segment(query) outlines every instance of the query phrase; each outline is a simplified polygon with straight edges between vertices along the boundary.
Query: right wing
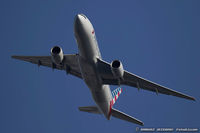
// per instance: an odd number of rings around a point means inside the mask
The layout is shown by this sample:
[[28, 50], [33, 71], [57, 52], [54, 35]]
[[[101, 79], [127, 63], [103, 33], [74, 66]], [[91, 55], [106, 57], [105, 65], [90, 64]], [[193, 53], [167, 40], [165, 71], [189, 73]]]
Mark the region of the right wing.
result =
[[50, 56], [12, 56], [12, 58], [20, 60], [26, 61], [31, 63], [40, 65], [50, 67], [54, 69], [55, 67], [55, 69], [64, 70], [68, 73], [80, 78], [82, 78], [82, 76], [79, 68], [78, 59], [78, 55], [76, 54], [67, 54], [69, 55], [64, 55], [63, 63], [61, 64], [54, 64], [52, 61], [52, 57]]
[[121, 85], [126, 85], [138, 88], [139, 89], [144, 89], [150, 91], [156, 92], [157, 94], [159, 93], [176, 96], [177, 97], [179, 97], [191, 100], [196, 100], [192, 97], [187, 95], [173, 90], [155, 83], [151, 81], [145, 79], [129, 72], [125, 70], [124, 71], [123, 79], [120, 79], [120, 81], [117, 79], [115, 77], [112, 73], [110, 64], [102, 60], [98, 59], [98, 62], [99, 70], [102, 80], [103, 84], [115, 85], [119, 85], [119, 81]]

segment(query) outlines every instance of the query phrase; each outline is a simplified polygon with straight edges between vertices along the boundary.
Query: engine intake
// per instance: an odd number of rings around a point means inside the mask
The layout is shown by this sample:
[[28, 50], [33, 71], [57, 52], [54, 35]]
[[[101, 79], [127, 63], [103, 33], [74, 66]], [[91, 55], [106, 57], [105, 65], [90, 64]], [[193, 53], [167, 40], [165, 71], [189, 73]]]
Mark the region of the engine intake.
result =
[[62, 63], [64, 57], [62, 49], [58, 46], [54, 46], [51, 50], [52, 60], [55, 64], [59, 64]]
[[114, 62], [113, 60], [111, 64], [111, 68], [113, 75], [116, 77], [114, 78], [118, 78], [119, 80], [119, 78], [123, 79], [124, 71], [122, 63], [118, 60], [114, 60]]

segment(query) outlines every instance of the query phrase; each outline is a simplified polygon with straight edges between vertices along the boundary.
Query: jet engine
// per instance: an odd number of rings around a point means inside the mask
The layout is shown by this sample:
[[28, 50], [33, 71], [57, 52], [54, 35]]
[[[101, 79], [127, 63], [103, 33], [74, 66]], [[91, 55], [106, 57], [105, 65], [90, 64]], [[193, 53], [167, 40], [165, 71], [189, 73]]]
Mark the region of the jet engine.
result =
[[113, 75], [116, 77], [114, 78], [123, 79], [124, 70], [123, 67], [122, 63], [118, 60], [114, 60], [113, 62], [112, 60], [111, 66], [111, 70], [113, 74]]
[[52, 61], [56, 64], [58, 64], [62, 63], [64, 57], [62, 49], [58, 46], [53, 46], [55, 47], [51, 48]]

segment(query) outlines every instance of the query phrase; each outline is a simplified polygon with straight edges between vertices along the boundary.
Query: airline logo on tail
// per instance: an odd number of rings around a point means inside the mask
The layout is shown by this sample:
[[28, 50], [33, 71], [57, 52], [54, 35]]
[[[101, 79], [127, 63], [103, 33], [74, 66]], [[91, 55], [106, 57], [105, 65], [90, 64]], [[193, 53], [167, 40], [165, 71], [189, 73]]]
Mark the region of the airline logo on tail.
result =
[[119, 86], [118, 88], [112, 91], [112, 100], [110, 102], [110, 110], [108, 115], [108, 119], [110, 119], [111, 111], [112, 111], [112, 107], [118, 98], [121, 93], [122, 93], [122, 90]]
[[118, 98], [121, 93], [122, 93], [122, 90], [119, 86], [118, 88], [112, 91], [112, 95], [111, 106], [112, 107]]

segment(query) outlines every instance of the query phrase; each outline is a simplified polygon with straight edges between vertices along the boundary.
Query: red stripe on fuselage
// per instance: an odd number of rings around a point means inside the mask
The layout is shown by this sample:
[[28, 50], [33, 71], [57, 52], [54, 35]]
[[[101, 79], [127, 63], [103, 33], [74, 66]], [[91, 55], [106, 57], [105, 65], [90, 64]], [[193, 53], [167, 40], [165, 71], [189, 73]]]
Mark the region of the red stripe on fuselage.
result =
[[110, 119], [112, 108], [113, 104], [113, 100], [110, 101], [110, 106], [108, 115], [108, 119]]

